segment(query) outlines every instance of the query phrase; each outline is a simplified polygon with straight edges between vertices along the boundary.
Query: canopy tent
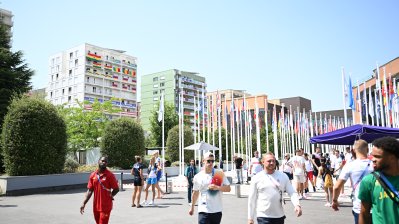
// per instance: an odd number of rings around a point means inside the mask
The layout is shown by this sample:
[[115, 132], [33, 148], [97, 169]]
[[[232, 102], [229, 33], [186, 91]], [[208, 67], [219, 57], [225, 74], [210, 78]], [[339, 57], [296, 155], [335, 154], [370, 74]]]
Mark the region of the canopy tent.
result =
[[202, 141], [201, 142], [193, 144], [193, 145], [188, 146], [183, 149], [187, 150], [191, 150], [204, 151], [214, 150], [218, 150], [220, 149], [212, 145]]
[[319, 143], [320, 144], [343, 145], [353, 145], [356, 140], [362, 139], [369, 143], [376, 139], [387, 136], [391, 136], [399, 139], [399, 128], [393, 128], [374, 126], [357, 124], [352, 126], [340, 129], [320, 135], [312, 137], [309, 142], [313, 144]]

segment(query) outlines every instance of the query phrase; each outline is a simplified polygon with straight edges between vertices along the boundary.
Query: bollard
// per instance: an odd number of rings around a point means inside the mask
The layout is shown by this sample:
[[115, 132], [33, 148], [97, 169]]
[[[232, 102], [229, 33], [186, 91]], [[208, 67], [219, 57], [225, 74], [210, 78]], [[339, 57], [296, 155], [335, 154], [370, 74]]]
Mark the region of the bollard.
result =
[[120, 179], [120, 191], [124, 191], [123, 186], [123, 172], [121, 172]]
[[165, 173], [165, 193], [169, 193], [168, 190], [168, 176], [166, 172]]
[[241, 185], [240, 184], [236, 184], [235, 187], [235, 192], [237, 197], [240, 198], [241, 196]]

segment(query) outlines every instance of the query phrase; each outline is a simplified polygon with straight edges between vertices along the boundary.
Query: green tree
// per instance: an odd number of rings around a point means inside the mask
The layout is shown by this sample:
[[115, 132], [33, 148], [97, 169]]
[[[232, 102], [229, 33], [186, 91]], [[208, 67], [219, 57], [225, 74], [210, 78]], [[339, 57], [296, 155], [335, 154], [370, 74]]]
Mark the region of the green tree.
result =
[[64, 121], [53, 105], [44, 100], [32, 98], [25, 96], [19, 99], [15, 98], [11, 103], [8, 112], [5, 118], [1, 136], [1, 140], [3, 151], [5, 170], [10, 175], [33, 175], [57, 173], [61, 173], [64, 166], [67, 142], [66, 129]]
[[78, 107], [65, 108], [64, 105], [58, 107], [60, 114], [62, 114], [65, 120], [67, 125], [68, 145], [68, 151], [76, 155], [77, 150], [85, 150], [100, 146], [100, 140], [106, 125], [110, 120], [108, 114], [116, 113], [120, 109], [115, 109], [112, 105], [111, 100], [101, 103], [96, 99], [91, 105], [91, 110], [85, 109], [84, 105], [88, 105], [90, 103], [86, 100], [84, 103], [78, 102]]
[[[20, 50], [14, 53], [10, 51], [11, 47], [10, 36], [5, 26], [0, 23], [0, 131], [3, 123], [4, 117], [7, 112], [7, 108], [11, 101], [12, 96], [15, 94], [20, 94], [28, 92], [31, 88], [30, 80], [33, 75], [33, 71], [29, 69], [23, 58], [23, 54]], [[3, 167], [3, 160], [0, 156], [0, 172]]]
[[[158, 113], [159, 109], [155, 109], [152, 111], [152, 115], [150, 118], [151, 129], [150, 127], [152, 142], [154, 144], [156, 144], [152, 146], [162, 147], [162, 120], [160, 123], [158, 120]], [[177, 126], [179, 122], [177, 113], [176, 113], [174, 105], [169, 103], [165, 102], [164, 107], [165, 112], [164, 113], [164, 125], [165, 141], [168, 137], [168, 134], [170, 129], [172, 129], [176, 124]]]
[[[170, 129], [169, 131], [167, 140], [166, 144], [167, 148], [166, 152], [167, 156], [172, 162], [177, 161], [179, 161], [179, 126], [177, 125]], [[184, 128], [184, 147], [191, 145], [194, 143], [194, 138], [193, 133], [190, 127], [186, 126]], [[185, 160], [184, 162], [188, 163], [190, 160], [194, 158], [194, 151], [190, 150], [184, 150], [184, 154]]]
[[[223, 128], [221, 128], [221, 141], [222, 147], [221, 145], [222, 155], [222, 160], [225, 160], [226, 158], [226, 130]], [[215, 132], [215, 146], [219, 148], [219, 129], [216, 129]], [[228, 137], [229, 155], [229, 159], [231, 159], [231, 149], [232, 149], [230, 137], [230, 132], [228, 132]], [[215, 156], [216, 159], [219, 160], [219, 156], [220, 150], [214, 152], [217, 154]], [[211, 143], [213, 143], [212, 141]], [[211, 137], [212, 139], [212, 136]]]
[[130, 167], [134, 162], [134, 156], [137, 155], [142, 156], [145, 152], [144, 140], [145, 142], [144, 132], [140, 124], [133, 120], [129, 118], [118, 118], [120, 119], [113, 120], [109, 122], [106, 127], [104, 133], [101, 143], [101, 154], [109, 156], [109, 166], [113, 166], [120, 167], [124, 169], [132, 168]]

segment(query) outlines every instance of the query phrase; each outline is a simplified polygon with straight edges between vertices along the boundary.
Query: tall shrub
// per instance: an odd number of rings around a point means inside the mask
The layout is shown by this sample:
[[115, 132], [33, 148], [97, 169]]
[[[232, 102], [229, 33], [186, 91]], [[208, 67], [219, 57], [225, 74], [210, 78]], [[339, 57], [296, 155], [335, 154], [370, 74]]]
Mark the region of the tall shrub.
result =
[[144, 133], [142, 127], [136, 122], [131, 119], [127, 118], [119, 118], [121, 119], [113, 120], [107, 124], [106, 128], [105, 128], [101, 143], [101, 151], [102, 155], [107, 155], [109, 158], [109, 166], [119, 167], [125, 169], [131, 168], [131, 166], [134, 162], [134, 155], [144, 155], [145, 151], [144, 140], [145, 142]]
[[61, 173], [64, 165], [65, 159], [67, 142], [66, 129], [64, 121], [58, 113], [55, 107], [44, 100], [26, 97], [19, 98], [21, 99], [14, 98], [11, 103], [4, 121], [1, 137], [2, 147], [2, 154], [4, 157], [4, 164], [6, 173], [13, 176], [24, 175], [35, 175], [44, 174]]
[[[179, 126], [177, 125], [170, 130], [169, 131], [166, 146], [167, 146], [167, 150], [166, 151], [167, 155], [172, 162], [177, 161], [179, 161]], [[184, 128], [184, 145], [185, 147], [193, 144], [194, 143], [194, 139], [193, 132], [190, 127], [186, 126]], [[184, 162], [189, 163], [190, 159], [194, 159], [194, 151], [190, 150], [184, 150]]]

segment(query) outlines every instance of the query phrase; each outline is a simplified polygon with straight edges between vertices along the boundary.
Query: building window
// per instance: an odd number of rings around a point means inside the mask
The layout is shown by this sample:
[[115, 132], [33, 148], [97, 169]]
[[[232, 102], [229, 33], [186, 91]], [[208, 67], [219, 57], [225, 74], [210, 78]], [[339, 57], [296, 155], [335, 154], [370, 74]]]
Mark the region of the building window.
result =
[[164, 87], [165, 85], [165, 83], [160, 83], [160, 87]]
[[56, 76], [56, 80], [58, 80], [59, 74], [57, 72]]
[[78, 66], [78, 59], [75, 59], [75, 67]]
[[90, 83], [90, 77], [87, 77], [87, 83]]
[[72, 91], [72, 87], [69, 87], [68, 90], [69, 95]]
[[153, 91], [153, 95], [159, 94], [158, 93], [158, 91]]
[[158, 97], [153, 97], [153, 101], [158, 101]]
[[73, 52], [70, 52], [70, 59], [74, 58], [73, 57]]
[[70, 103], [72, 99], [72, 97], [70, 96], [68, 96], [68, 103]]
[[69, 72], [69, 77], [72, 77], [72, 69], [70, 69]]
[[162, 76], [161, 75], [160, 80], [164, 80], [165, 78], [166, 77]]
[[62, 95], [64, 95], [65, 91], [65, 89], [62, 89]]
[[158, 84], [156, 84], [152, 86], [155, 88], [158, 88]]
[[75, 53], [75, 57], [78, 57], [78, 52], [80, 51], [76, 50]]
[[55, 80], [54, 79], [54, 75], [51, 75], [51, 81]]
[[96, 93], [96, 87], [93, 87], [93, 92]]
[[53, 92], [50, 92], [50, 98], [54, 97], [53, 96]]
[[153, 79], [153, 83], [154, 82], [158, 81], [158, 77], [154, 77]]

